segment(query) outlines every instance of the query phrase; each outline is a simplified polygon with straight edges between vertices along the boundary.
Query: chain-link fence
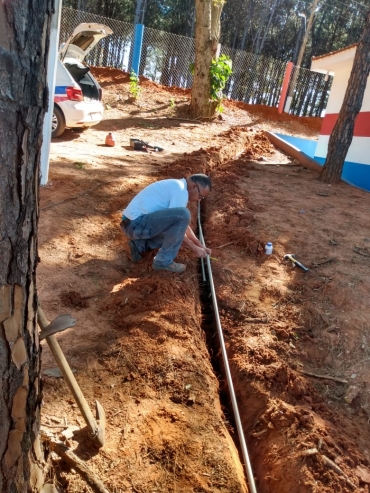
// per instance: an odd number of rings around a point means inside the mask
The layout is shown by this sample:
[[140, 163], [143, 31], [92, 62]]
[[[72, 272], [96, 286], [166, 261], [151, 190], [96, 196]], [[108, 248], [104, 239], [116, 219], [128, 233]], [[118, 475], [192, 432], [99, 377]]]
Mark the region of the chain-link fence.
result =
[[[242, 101], [249, 104], [261, 104], [269, 106], [278, 106], [287, 63], [260, 55], [257, 55], [239, 50], [232, 50], [223, 46], [222, 52], [230, 57], [233, 61], [233, 73], [227, 84], [225, 94], [228, 98]], [[321, 116], [323, 111], [326, 107], [333, 77], [315, 72], [302, 68], [294, 67], [291, 79], [292, 81], [297, 70], [298, 72], [293, 98], [290, 109], [291, 114], [299, 116]]]
[[[278, 105], [286, 67], [286, 63], [268, 57], [222, 46], [221, 53], [230, 57], [233, 62], [233, 73], [227, 84], [224, 93], [227, 98], [242, 101], [249, 104], [261, 104], [274, 107]], [[142, 45], [139, 74], [162, 85], [191, 88], [193, 80], [189, 65], [195, 61], [195, 43], [194, 39], [145, 27]], [[62, 8], [60, 43], [65, 42], [76, 26], [83, 22], [94, 22], [107, 25], [113, 30], [113, 34], [100, 41], [87, 57], [86, 61], [89, 65], [114, 67], [128, 72], [131, 66], [134, 38], [134, 26], [128, 23], [68, 8]], [[289, 113], [300, 116], [321, 116], [327, 104], [332, 78], [309, 70], [295, 67], [299, 71], [291, 107]]]
[[[290, 113], [299, 116], [321, 116], [327, 105], [329, 94], [333, 79], [333, 77], [325, 74], [319, 73], [303, 68], [294, 67], [292, 72], [291, 83], [294, 79], [295, 71], [298, 71], [298, 75], [296, 81], [294, 93], [291, 105]], [[289, 83], [288, 92], [290, 91], [290, 85]]]
[[90, 65], [95, 66], [107, 66], [117, 68], [127, 72], [130, 66], [129, 60], [130, 58], [130, 53], [133, 48], [133, 39], [134, 27], [132, 24], [93, 14], [68, 8], [62, 8], [60, 36], [60, 43], [64, 43], [80, 23], [97, 23], [106, 25], [112, 29], [113, 34], [101, 40], [93, 50], [88, 54], [85, 61]]
[[263, 56], [254, 54], [239, 50], [234, 50], [223, 46], [222, 52], [231, 58], [233, 62], [233, 73], [227, 84], [226, 91], [227, 98], [242, 101], [249, 104], [261, 104], [269, 106], [277, 106], [279, 101], [280, 93], [285, 71], [286, 63]]
[[193, 82], [193, 78], [190, 69], [190, 64], [195, 62], [195, 43], [194, 39], [165, 32], [149, 28], [145, 28], [144, 33], [141, 57], [140, 70], [140, 74], [154, 81], [163, 85], [185, 88], [190, 88]]

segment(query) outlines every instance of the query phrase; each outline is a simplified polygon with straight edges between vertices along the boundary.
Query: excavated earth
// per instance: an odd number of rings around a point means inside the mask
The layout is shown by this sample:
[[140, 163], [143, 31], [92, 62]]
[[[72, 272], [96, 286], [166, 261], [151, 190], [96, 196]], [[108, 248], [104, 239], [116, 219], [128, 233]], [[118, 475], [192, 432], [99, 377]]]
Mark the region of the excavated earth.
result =
[[[179, 275], [151, 270], [152, 251], [139, 264], [132, 264], [126, 253], [126, 241], [119, 227], [122, 209], [141, 188], [156, 180], [202, 172], [211, 175], [214, 190], [201, 205], [201, 223], [206, 245], [212, 248], [211, 265], [219, 318], [222, 326], [235, 392], [256, 486], [258, 493], [370, 492], [370, 354], [369, 343], [370, 267], [369, 194], [343, 183], [331, 186], [319, 181], [317, 173], [304, 168], [272, 146], [263, 133], [268, 130], [317, 140], [322, 120], [279, 115], [276, 109], [226, 101], [223, 113], [212, 122], [193, 121], [187, 114], [190, 91], [167, 89], [142, 78], [140, 98], [131, 101], [127, 74], [114, 69], [93, 69], [104, 90], [105, 120], [85, 132], [69, 130], [52, 142], [49, 181], [41, 190], [38, 281], [39, 301], [49, 321], [66, 312], [76, 318], [76, 326], [56, 335], [92, 410], [97, 399], [107, 414], [105, 447], [97, 449], [65, 381], [59, 375], [47, 344], [43, 341], [42, 365], [44, 403], [41, 422], [45, 437], [63, 441], [113, 493], [235, 493], [251, 491], [246, 478], [221, 355], [207, 265], [203, 276], [200, 261], [183, 248], [176, 259], [187, 264], [186, 273]], [[94, 491], [75, 469], [53, 454], [49, 479], [60, 491], [80, 493]], [[142, 139], [164, 148], [163, 152], [142, 152], [131, 149], [130, 138]], [[306, 273], [283, 258], [291, 253], [310, 270]], [[107, 132], [115, 133], [116, 147], [104, 146]], [[267, 240], [274, 244], [272, 256], [263, 252]], [[197, 231], [197, 210], [191, 206], [193, 228]]]

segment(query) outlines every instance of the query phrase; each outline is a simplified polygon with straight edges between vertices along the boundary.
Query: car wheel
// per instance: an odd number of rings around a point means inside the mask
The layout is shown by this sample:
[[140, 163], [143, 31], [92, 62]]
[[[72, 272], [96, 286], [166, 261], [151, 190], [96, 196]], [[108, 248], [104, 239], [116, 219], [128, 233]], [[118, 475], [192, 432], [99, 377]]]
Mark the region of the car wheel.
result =
[[58, 137], [64, 133], [66, 127], [65, 123], [64, 116], [60, 108], [54, 105], [54, 108], [52, 118], [52, 135], [51, 133], [52, 138]]

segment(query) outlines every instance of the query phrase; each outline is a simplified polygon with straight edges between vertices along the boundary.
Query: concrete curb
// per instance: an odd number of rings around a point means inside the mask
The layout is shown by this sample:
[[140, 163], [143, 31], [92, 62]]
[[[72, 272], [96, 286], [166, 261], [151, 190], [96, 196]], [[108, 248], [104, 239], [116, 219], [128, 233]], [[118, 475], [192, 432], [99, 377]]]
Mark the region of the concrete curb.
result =
[[289, 155], [293, 157], [299, 161], [301, 165], [309, 169], [320, 172], [323, 168], [314, 160], [301, 151], [300, 149], [293, 145], [288, 143], [273, 133], [266, 130], [264, 133], [271, 143], [284, 152]]

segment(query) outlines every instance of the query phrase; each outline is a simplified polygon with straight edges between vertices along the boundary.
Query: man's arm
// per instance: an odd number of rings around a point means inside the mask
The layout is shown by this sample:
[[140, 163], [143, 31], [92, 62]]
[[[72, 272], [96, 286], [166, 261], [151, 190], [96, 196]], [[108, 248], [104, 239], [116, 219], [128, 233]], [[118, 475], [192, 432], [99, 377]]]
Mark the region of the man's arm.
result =
[[185, 235], [183, 242], [183, 244], [195, 253], [197, 257], [201, 258], [205, 258], [206, 256], [211, 254], [211, 249], [207, 248], [204, 247], [194, 233], [190, 226], [188, 226]]

